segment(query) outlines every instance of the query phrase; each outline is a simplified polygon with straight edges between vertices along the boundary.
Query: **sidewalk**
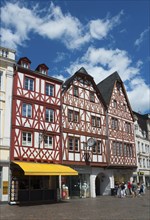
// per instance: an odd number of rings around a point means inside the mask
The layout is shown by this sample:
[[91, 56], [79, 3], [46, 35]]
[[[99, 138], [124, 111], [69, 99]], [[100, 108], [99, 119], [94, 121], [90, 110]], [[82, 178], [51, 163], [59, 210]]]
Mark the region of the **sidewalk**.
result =
[[100, 196], [96, 198], [78, 199], [73, 199], [53, 204], [36, 205], [26, 206], [21, 206], [15, 205], [11, 206], [7, 204], [0, 204], [0, 220], [150, 220], [150, 209], [149, 211], [150, 203], [150, 190], [148, 190], [145, 195], [139, 197], [133, 198], [128, 197], [126, 198], [117, 198], [113, 196]]

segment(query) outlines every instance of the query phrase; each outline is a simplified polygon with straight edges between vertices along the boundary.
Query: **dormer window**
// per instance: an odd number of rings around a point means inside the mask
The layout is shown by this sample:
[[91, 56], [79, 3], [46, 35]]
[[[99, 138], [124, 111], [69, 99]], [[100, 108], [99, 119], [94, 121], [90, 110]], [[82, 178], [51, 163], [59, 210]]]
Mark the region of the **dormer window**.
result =
[[38, 65], [38, 67], [36, 68], [36, 72], [37, 71], [42, 74], [45, 75], [47, 75], [48, 71], [49, 68], [44, 64], [42, 64]]
[[18, 62], [18, 64], [27, 69], [31, 69], [30, 68], [31, 61], [26, 57], [22, 57], [24, 58], [20, 58]]
[[28, 63], [24, 62], [23, 63], [22, 61], [21, 66], [28, 69], [29, 67]]
[[41, 71], [40, 71], [42, 74], [47, 75], [47, 71], [45, 69], [41, 69]]

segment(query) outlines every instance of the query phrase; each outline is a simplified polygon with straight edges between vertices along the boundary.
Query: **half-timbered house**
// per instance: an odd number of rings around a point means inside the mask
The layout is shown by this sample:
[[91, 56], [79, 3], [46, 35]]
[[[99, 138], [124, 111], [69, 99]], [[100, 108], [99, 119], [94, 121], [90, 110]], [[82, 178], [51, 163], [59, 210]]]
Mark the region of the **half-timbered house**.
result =
[[60, 166], [62, 156], [61, 153], [61, 91], [62, 81], [48, 76], [48, 67], [44, 64], [40, 64], [34, 72], [30, 68], [31, 61], [26, 57], [24, 57], [19, 60], [17, 65], [15, 65], [14, 70], [13, 103], [12, 101], [12, 124], [11, 147], [11, 171], [10, 200], [10, 204], [25, 201], [50, 201], [56, 199], [56, 189], [59, 188], [59, 175], [73, 175], [78, 173], [66, 166]]
[[118, 73], [116, 71], [97, 85], [99, 90], [100, 91], [107, 106], [107, 113], [108, 143], [107, 141], [108, 165], [107, 169], [112, 175], [112, 181], [111, 188], [113, 188], [113, 182], [121, 182], [132, 181], [131, 177], [132, 177], [133, 172], [136, 167], [136, 151], [135, 147], [134, 126], [134, 119], [132, 111], [127, 95], [124, 85]]
[[[95, 184], [97, 184], [96, 177], [98, 174], [104, 177], [104, 169], [107, 165], [106, 138], [106, 125], [105, 104], [100, 92], [97, 87], [92, 76], [88, 74], [84, 68], [82, 67], [71, 77], [63, 84], [62, 97], [62, 123], [63, 127], [62, 144], [62, 153], [63, 159], [62, 163], [69, 165], [73, 168], [78, 171], [79, 175], [77, 176], [65, 178], [62, 179], [62, 183], [69, 189], [69, 197], [88, 197], [90, 196], [95, 197]], [[97, 192], [96, 193], [99, 194], [99, 188], [96, 188]], [[107, 183], [104, 187], [106, 189], [107, 187]]]

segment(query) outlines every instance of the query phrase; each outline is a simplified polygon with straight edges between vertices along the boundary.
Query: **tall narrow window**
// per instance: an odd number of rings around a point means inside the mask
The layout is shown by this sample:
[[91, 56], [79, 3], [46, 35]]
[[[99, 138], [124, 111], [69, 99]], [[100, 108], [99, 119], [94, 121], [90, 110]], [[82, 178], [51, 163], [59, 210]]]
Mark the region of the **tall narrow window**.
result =
[[46, 122], [54, 122], [54, 111], [55, 110], [51, 109], [46, 108], [45, 118]]
[[94, 92], [90, 92], [89, 94], [90, 96], [90, 100], [91, 102], [95, 102], [95, 99]]
[[22, 145], [25, 146], [32, 146], [32, 134], [29, 132], [22, 132]]
[[25, 77], [25, 84], [24, 88], [28, 90], [34, 91], [34, 79], [27, 77]]
[[73, 110], [68, 110], [68, 121], [71, 122], [73, 121]]
[[101, 141], [97, 141], [97, 152], [98, 154], [102, 154], [102, 145]]
[[30, 117], [31, 119], [32, 115], [32, 105], [24, 103], [23, 102], [22, 109], [22, 116], [25, 117]]
[[45, 90], [46, 94], [46, 95], [50, 96], [54, 96], [54, 85], [48, 84], [46, 84], [46, 92]]
[[117, 130], [118, 128], [118, 119], [114, 118], [112, 118], [112, 126], [111, 124], [112, 129]]
[[116, 108], [117, 108], [117, 101], [115, 100], [113, 100], [113, 107]]
[[75, 111], [74, 114], [74, 122], [79, 122], [79, 112]]
[[127, 133], [131, 133], [131, 124], [127, 122], [125, 122], [125, 130]]
[[116, 156], [117, 154], [116, 142], [114, 140], [113, 145], [113, 155]]
[[3, 74], [0, 70], [0, 92], [2, 89], [2, 76]]
[[95, 127], [96, 125], [96, 117], [94, 116], [91, 117], [92, 126]]
[[47, 134], [44, 138], [44, 147], [47, 148], [53, 149], [53, 137], [51, 136], [47, 136]]
[[78, 92], [78, 88], [79, 87], [75, 86], [73, 88], [73, 95], [77, 97], [79, 96]]

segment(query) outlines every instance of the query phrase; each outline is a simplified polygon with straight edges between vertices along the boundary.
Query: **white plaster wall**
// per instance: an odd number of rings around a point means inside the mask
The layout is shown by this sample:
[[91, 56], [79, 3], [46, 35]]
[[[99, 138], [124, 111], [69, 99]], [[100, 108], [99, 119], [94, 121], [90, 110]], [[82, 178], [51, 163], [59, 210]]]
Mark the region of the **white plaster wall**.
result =
[[[8, 181], [9, 171], [8, 167], [3, 167], [2, 170], [2, 191], [3, 189], [3, 181]], [[7, 195], [3, 195], [2, 193], [2, 201], [8, 201], [8, 193]]]

